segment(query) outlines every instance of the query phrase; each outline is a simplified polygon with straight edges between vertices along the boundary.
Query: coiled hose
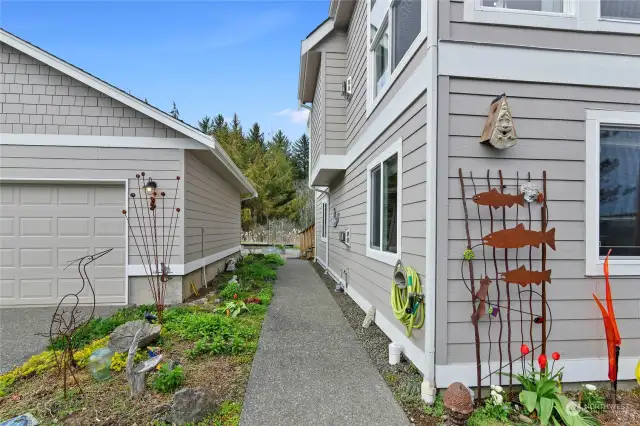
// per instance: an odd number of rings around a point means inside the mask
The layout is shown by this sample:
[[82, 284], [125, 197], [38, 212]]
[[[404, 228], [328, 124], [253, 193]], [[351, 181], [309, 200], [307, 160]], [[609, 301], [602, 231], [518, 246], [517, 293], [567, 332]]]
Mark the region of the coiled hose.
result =
[[[392, 281], [391, 302], [395, 317], [406, 327], [406, 336], [411, 337], [413, 328], [418, 329], [422, 327], [425, 321], [424, 298], [419, 277], [416, 271], [412, 268], [403, 266], [399, 261], [395, 267]], [[405, 281], [400, 285], [396, 282], [396, 278], [400, 279], [401, 276]]]

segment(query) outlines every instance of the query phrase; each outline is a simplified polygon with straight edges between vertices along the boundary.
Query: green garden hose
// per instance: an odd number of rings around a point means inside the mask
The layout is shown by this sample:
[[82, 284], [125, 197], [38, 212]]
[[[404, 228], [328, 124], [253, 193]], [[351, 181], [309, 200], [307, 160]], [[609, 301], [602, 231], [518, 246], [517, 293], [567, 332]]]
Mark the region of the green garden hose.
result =
[[[394, 275], [392, 281], [391, 302], [395, 317], [406, 327], [406, 336], [411, 337], [413, 328], [422, 328], [425, 319], [425, 315], [422, 290], [420, 280], [416, 271], [412, 268], [408, 267], [404, 267], [398, 262], [394, 270]], [[396, 281], [396, 277], [400, 281], [405, 280], [400, 286]]]

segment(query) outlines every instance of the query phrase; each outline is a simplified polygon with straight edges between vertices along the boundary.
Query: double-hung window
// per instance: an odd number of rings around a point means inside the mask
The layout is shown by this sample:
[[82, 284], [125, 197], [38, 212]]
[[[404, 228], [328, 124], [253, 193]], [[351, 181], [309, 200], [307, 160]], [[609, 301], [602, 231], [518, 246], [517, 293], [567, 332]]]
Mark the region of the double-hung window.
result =
[[424, 0], [370, 0], [368, 6], [368, 19], [369, 25], [368, 32], [369, 52], [368, 59], [369, 79], [367, 111], [371, 112], [398, 75], [406, 65], [426, 37], [426, 13], [427, 5]]
[[586, 259], [587, 275], [603, 275], [602, 264], [604, 258], [611, 249], [610, 269], [611, 275], [640, 275], [640, 112], [589, 110], [587, 114], [587, 140], [586, 213], [587, 248]]
[[563, 13], [568, 7], [564, 4], [568, 3], [567, 0], [482, 0], [482, 7], [489, 7], [506, 9], [523, 10], [542, 12], [548, 12]]
[[392, 265], [401, 257], [400, 241], [402, 175], [402, 141], [399, 140], [387, 149], [369, 164], [367, 168], [367, 232], [366, 239], [367, 243], [366, 252], [367, 256]]

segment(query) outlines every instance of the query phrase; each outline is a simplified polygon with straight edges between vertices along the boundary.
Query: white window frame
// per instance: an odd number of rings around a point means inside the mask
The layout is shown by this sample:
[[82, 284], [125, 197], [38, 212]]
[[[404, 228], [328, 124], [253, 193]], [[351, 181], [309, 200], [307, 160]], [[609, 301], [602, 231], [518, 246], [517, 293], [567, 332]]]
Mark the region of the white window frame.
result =
[[[600, 215], [599, 211], [600, 203], [600, 127], [608, 125], [626, 127], [640, 127], [640, 111], [586, 110], [586, 166], [585, 189], [585, 223], [586, 239], [585, 243], [586, 251], [585, 256], [586, 276], [603, 276], [604, 256], [600, 256], [599, 249], [599, 223]], [[612, 255], [609, 261], [609, 271], [611, 276], [640, 276], [640, 258], [632, 258], [616, 257]]]
[[491, 24], [530, 27], [538, 27], [568, 30], [640, 34], [640, 21], [611, 18], [605, 18], [601, 16], [600, 0], [563, 0], [563, 12], [559, 13], [488, 7], [483, 6], [482, 0], [465, 0], [464, 7], [464, 21]]
[[[374, 40], [371, 41], [371, 14], [372, 0], [367, 0], [367, 39], [367, 104], [366, 113], [367, 117], [372, 113], [398, 77], [416, 53], [427, 37], [428, 15], [428, 0], [416, 0], [421, 2], [421, 28], [416, 38], [410, 46], [403, 57], [395, 68], [391, 70], [393, 59], [393, 8], [398, 0], [389, 0], [389, 5], [377, 34]], [[386, 84], [378, 93], [375, 93], [375, 53], [374, 48], [382, 35], [380, 28], [386, 25], [389, 33], [389, 72]]]
[[[388, 147], [367, 165], [367, 200], [366, 223], [366, 238], [365, 242], [366, 248], [366, 256], [390, 265], [395, 265], [397, 261], [401, 258], [402, 224], [402, 176], [403, 172], [402, 163], [402, 137]], [[381, 168], [381, 191], [383, 191], [384, 185], [384, 171], [383, 162], [397, 153], [398, 180], [397, 181], [397, 245], [396, 249], [397, 253], [387, 252], [382, 250], [382, 239], [384, 234], [382, 233], [383, 221], [381, 215], [381, 245], [380, 249], [375, 249], [371, 247], [370, 240], [370, 231], [372, 207], [371, 175], [371, 171], [379, 165]], [[381, 205], [383, 205], [383, 198], [381, 198]]]
[[322, 221], [320, 231], [320, 238], [322, 242], [327, 242], [328, 228], [328, 205], [326, 195], [322, 201], [322, 213], [321, 211]]

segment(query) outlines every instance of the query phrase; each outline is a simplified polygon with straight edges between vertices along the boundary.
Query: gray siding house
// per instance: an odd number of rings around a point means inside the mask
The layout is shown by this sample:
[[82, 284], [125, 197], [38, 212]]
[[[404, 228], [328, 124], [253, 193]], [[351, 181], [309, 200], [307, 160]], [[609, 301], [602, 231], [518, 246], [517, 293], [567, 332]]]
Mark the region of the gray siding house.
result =
[[[56, 305], [65, 294], [79, 290], [81, 281], [75, 268], [64, 270], [68, 261], [109, 248], [115, 249], [95, 263], [89, 272], [96, 290], [96, 303], [102, 305], [153, 303], [144, 267], [133, 237], [141, 237], [143, 228], [133, 221], [134, 235], [129, 230], [121, 210], [127, 209], [131, 216], [136, 207], [128, 194], [137, 192], [140, 185], [135, 175], [144, 171], [181, 211], [175, 234], [166, 303], [180, 302], [191, 294], [191, 282], [201, 288], [205, 270], [207, 279], [213, 278], [227, 259], [240, 253], [240, 204], [242, 199], [254, 196], [255, 190], [215, 140], [173, 117], [7, 32], [0, 31], [0, 307]], [[89, 302], [88, 290], [79, 297], [83, 303]], [[165, 210], [168, 219], [172, 205], [167, 203]]]
[[[560, 352], [567, 382], [607, 381], [607, 356], [604, 329], [592, 292], [604, 298], [603, 259], [607, 247], [614, 247], [611, 263], [612, 288], [622, 343], [619, 378], [630, 381], [640, 352], [640, 242], [638, 238], [640, 158], [640, 2], [599, 0], [488, 1], [484, 0], [330, 0], [329, 18], [302, 41], [298, 101], [311, 105], [310, 124], [311, 140], [310, 183], [316, 191], [316, 260], [364, 310], [376, 306], [376, 323], [424, 374], [423, 398], [433, 402], [434, 391], [459, 380], [473, 387], [476, 383], [475, 341], [471, 313], [471, 297], [461, 274], [462, 255], [467, 243], [458, 170], [485, 179], [490, 169], [493, 184], [498, 186], [498, 169], [511, 189], [530, 172], [537, 184], [546, 169], [550, 227], [556, 227], [557, 251], [549, 250], [547, 268], [552, 269], [553, 282], [547, 285], [547, 298], [554, 318], [547, 344], [548, 350]], [[395, 319], [390, 302], [392, 272], [398, 260], [418, 271], [425, 296], [426, 323], [406, 338], [404, 326]], [[479, 142], [492, 100], [506, 92], [518, 137], [514, 147], [501, 151]], [[487, 373], [499, 369], [496, 342], [500, 342], [506, 364], [507, 341], [486, 318], [478, 324], [483, 343], [491, 333], [494, 351], [489, 364], [487, 343], [481, 344], [484, 384], [497, 383], [498, 378]], [[621, 188], [619, 196], [601, 197], [606, 188]], [[519, 355], [520, 334], [512, 339], [512, 353]], [[615, 165], [613, 172], [600, 164], [603, 155]], [[477, 217], [470, 220], [471, 231], [480, 236]], [[350, 244], [340, 242], [340, 233], [349, 230]], [[540, 226], [538, 209], [532, 219]]]

